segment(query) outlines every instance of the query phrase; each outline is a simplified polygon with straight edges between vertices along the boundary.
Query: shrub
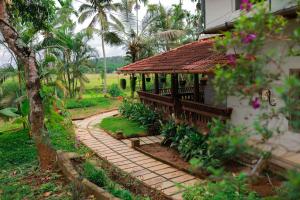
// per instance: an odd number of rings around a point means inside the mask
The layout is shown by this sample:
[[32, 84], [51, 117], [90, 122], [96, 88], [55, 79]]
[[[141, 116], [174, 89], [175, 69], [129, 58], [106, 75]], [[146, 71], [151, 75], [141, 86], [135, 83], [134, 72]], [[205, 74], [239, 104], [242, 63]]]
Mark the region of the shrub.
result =
[[65, 105], [66, 109], [83, 108], [95, 106], [99, 105], [104, 106], [110, 105], [110, 100], [108, 98], [100, 97], [92, 97], [94, 98], [79, 99], [67, 99]]
[[109, 88], [108, 92], [112, 97], [116, 97], [121, 96], [122, 92], [118, 85], [116, 84], [112, 84]]
[[104, 187], [108, 185], [108, 182], [109, 180], [104, 170], [100, 169], [96, 169], [91, 163], [86, 162], [83, 167], [84, 171], [84, 176], [90, 181], [100, 187]]
[[227, 123], [224, 123], [218, 120], [214, 120], [209, 126], [210, 132], [207, 136], [200, 133], [195, 129], [187, 125], [176, 125], [174, 121], [170, 121], [163, 125], [162, 126], [162, 133], [165, 138], [163, 143], [178, 150], [178, 151], [185, 160], [191, 160], [192, 165], [199, 166], [204, 168], [215, 167], [220, 167], [225, 162], [232, 159], [248, 150], [246, 142], [247, 140], [247, 135], [241, 135], [242, 129], [238, 127], [235, 127]]
[[119, 108], [119, 112], [125, 117], [129, 119], [131, 119], [138, 122], [142, 125], [148, 128], [158, 122], [160, 118], [159, 114], [158, 114], [150, 108], [141, 103], [136, 102], [134, 101], [130, 101], [126, 99], [125, 98], [122, 104]]
[[201, 184], [195, 185], [191, 187], [188, 187], [186, 191], [184, 192], [183, 197], [186, 200], [242, 200], [240, 199], [247, 200], [257, 200], [261, 199], [257, 196], [255, 192], [250, 192], [250, 191], [247, 186], [246, 180], [246, 176], [244, 174], [240, 174], [239, 176], [234, 177], [230, 176], [226, 176], [223, 181], [217, 182], [209, 182], [206, 184]]
[[282, 187], [279, 192], [281, 199], [290, 200], [300, 199], [300, 173], [294, 170], [288, 172], [288, 177], [287, 175], [288, 180], [286, 181]]

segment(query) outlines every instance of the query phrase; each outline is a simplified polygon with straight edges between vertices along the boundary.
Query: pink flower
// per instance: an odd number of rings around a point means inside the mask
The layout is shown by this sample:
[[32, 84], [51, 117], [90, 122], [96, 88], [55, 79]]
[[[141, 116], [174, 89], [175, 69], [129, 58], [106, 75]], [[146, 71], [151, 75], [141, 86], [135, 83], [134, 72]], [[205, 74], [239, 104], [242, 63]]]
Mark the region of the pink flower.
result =
[[260, 102], [258, 97], [256, 97], [252, 102], [252, 106], [254, 109], [258, 109], [260, 106]]
[[249, 35], [245, 35], [247, 36], [243, 38], [242, 41], [244, 44], [248, 44], [255, 40], [257, 36], [255, 35], [257, 34], [247, 34]]
[[250, 11], [252, 7], [252, 2], [251, 4], [250, 0], [242, 0], [240, 7], [241, 10], [246, 10], [248, 13]]
[[229, 66], [230, 65], [231, 65], [235, 66], [236, 64], [236, 58], [235, 54], [228, 54], [227, 57]]

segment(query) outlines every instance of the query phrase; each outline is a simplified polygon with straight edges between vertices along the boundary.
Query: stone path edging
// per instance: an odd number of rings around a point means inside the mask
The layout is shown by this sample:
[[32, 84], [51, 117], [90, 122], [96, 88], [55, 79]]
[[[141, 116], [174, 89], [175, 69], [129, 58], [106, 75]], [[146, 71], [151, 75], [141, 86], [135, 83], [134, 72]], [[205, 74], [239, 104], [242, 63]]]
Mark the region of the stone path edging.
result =
[[160, 191], [172, 199], [182, 199], [183, 188], [179, 188], [177, 184], [188, 186], [192, 185], [201, 180], [183, 171], [177, 169], [171, 166], [158, 161], [131, 148], [124, 142], [117, 140], [108, 134], [103, 130], [95, 126], [97, 124], [104, 118], [117, 114], [119, 111], [113, 111], [87, 118], [81, 121], [74, 122], [76, 125], [76, 135], [79, 140], [101, 158], [106, 160], [121, 170], [129, 174], [152, 188]]

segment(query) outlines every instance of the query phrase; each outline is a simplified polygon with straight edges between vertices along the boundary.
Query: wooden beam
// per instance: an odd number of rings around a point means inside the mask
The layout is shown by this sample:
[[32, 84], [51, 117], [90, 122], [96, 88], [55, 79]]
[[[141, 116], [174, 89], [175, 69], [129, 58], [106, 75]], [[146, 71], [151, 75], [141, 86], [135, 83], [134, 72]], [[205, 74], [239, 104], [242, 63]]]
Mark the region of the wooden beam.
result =
[[199, 74], [194, 74], [194, 101], [199, 102], [200, 98], [200, 93], [199, 78]]
[[178, 74], [171, 74], [171, 94], [173, 98], [178, 98]]
[[159, 80], [157, 72], [155, 75], [154, 86], [154, 92], [155, 94], [159, 94]]
[[145, 74], [141, 74], [142, 78], [142, 91], [146, 91], [146, 87]]

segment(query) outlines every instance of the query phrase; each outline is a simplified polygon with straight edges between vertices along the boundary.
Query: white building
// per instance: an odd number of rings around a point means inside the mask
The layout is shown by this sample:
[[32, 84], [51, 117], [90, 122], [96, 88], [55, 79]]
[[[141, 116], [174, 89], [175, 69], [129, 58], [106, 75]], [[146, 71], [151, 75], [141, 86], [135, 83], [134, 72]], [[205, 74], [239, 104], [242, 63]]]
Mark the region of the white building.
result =
[[[228, 30], [233, 27], [234, 21], [239, 17], [241, 0], [202, 0], [203, 15], [205, 16], [205, 33], [214, 34], [219, 33], [222, 31]], [[300, 164], [300, 131], [295, 131], [291, 126], [289, 122], [284, 116], [280, 118], [272, 121], [269, 126], [275, 130], [279, 127], [283, 135], [275, 136], [268, 141], [268, 145], [262, 145], [259, 147], [267, 149], [274, 148], [273, 155], [283, 158], [287, 161], [289, 161]], [[245, 125], [251, 128], [251, 126], [261, 110], [254, 110], [249, 104], [249, 100], [242, 101], [238, 98], [232, 96], [227, 98], [227, 106], [233, 108], [233, 112], [231, 116], [231, 121], [236, 125]], [[288, 18], [288, 24], [285, 33], [290, 34], [295, 28], [300, 26], [299, 22], [296, 21], [296, 0], [266, 0], [265, 3], [268, 7], [270, 12], [282, 15]], [[284, 60], [284, 72], [283, 76], [298, 73], [300, 78], [300, 57], [286, 57]], [[282, 41], [270, 40], [265, 47], [265, 50], [277, 48], [279, 52], [286, 51], [287, 43]], [[269, 88], [272, 93], [272, 97], [276, 102], [276, 106], [270, 106], [270, 109], [274, 108], [278, 109], [284, 104], [275, 93], [274, 88]], [[265, 66], [272, 71], [277, 70], [275, 66]], [[274, 83], [274, 87], [281, 84], [281, 81]], [[258, 138], [254, 138], [254, 142], [258, 141]]]

